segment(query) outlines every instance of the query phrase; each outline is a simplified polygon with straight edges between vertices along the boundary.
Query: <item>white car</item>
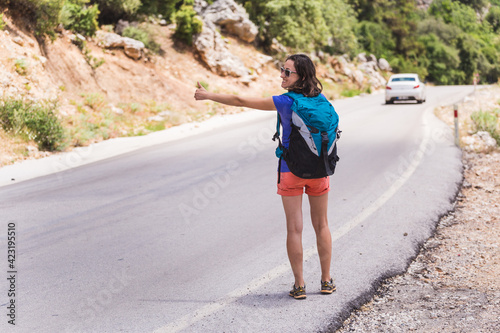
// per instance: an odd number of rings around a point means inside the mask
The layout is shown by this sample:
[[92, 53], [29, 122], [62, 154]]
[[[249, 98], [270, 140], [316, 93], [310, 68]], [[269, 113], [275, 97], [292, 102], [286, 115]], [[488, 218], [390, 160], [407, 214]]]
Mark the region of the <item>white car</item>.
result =
[[385, 104], [391, 104], [395, 101], [403, 101], [416, 100], [418, 104], [425, 102], [426, 98], [426, 88], [424, 83], [420, 81], [418, 74], [413, 74], [408, 73], [404, 74], [396, 74], [391, 76], [386, 86], [385, 95]]

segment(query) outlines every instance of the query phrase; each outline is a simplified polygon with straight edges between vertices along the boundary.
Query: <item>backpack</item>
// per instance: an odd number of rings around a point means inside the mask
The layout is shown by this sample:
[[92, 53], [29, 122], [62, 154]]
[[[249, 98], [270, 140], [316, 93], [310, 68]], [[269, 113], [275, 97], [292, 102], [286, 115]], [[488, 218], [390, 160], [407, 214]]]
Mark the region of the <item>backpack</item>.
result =
[[[284, 93], [294, 100], [291, 107], [292, 111], [292, 120], [289, 147], [285, 149], [280, 139], [280, 126], [281, 120], [278, 112], [277, 126], [277, 130], [273, 138], [274, 142], [277, 138], [279, 142], [275, 155], [279, 158], [279, 174], [281, 169], [281, 159], [285, 160], [291, 172], [298, 177], [306, 179], [321, 178], [334, 174], [336, 164], [339, 159], [337, 152], [337, 141], [340, 137], [341, 131], [338, 130], [339, 117], [331, 103], [324, 96], [320, 95], [313, 97], [306, 97], [301, 94], [293, 92]], [[277, 182], [280, 183], [280, 175]]]

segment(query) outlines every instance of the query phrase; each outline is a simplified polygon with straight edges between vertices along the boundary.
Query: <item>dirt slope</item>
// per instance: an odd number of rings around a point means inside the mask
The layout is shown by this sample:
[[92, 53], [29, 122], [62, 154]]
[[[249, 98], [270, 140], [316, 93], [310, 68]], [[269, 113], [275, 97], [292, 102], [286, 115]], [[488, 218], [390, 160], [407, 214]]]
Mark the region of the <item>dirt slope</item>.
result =
[[[225, 38], [231, 51], [239, 55], [249, 68], [259, 67], [259, 74], [256, 80], [246, 84], [233, 77], [222, 77], [212, 72], [200, 62], [192, 48], [181, 43], [175, 44], [171, 37], [173, 31], [170, 27], [152, 26], [155, 38], [162, 46], [161, 56], [149, 53], [137, 61], [126, 56], [121, 49], [106, 50], [98, 46], [95, 40], [87, 40], [83, 51], [71, 41], [72, 32], [63, 30], [56, 40], [39, 44], [33, 35], [16, 24], [6, 15], [7, 28], [0, 32], [0, 89], [3, 96], [25, 97], [32, 100], [58, 100], [60, 112], [66, 127], [79, 125], [80, 118], [91, 118], [90, 123], [107, 116], [98, 114], [119, 108], [120, 117], [110, 117], [115, 129], [88, 141], [74, 140], [67, 149], [71, 149], [71, 145], [82, 145], [118, 136], [148, 134], [149, 119], [162, 111], [169, 115], [162, 126], [168, 127], [189, 121], [205, 119], [215, 114], [238, 112], [242, 109], [216, 105], [210, 102], [196, 102], [193, 97], [197, 80], [201, 81], [214, 91], [229, 93], [242, 93], [262, 96], [280, 92], [279, 72], [274, 63], [269, 61], [262, 67], [256, 65], [261, 54], [254, 47], [229, 36]], [[0, 129], [0, 166], [12, 163], [20, 159], [44, 157], [47, 153], [27, 149], [27, 144], [7, 134]], [[92, 104], [90, 97], [101, 100], [99, 108]], [[91, 66], [101, 61], [101, 66]], [[37, 146], [33, 142], [28, 146]]]

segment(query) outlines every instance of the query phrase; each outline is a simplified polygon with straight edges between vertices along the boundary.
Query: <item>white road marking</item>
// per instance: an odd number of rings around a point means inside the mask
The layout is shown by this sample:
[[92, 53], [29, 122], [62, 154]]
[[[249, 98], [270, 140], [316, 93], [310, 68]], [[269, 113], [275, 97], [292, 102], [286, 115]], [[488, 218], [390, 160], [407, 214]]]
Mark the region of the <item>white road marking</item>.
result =
[[[287, 262], [276, 267], [257, 278], [253, 280], [248, 284], [231, 292], [221, 299], [202, 307], [193, 313], [190, 313], [162, 327], [155, 330], [154, 333], [174, 333], [185, 329], [207, 316], [212, 314], [251, 292], [258, 290], [264, 285], [272, 281], [285, 273], [291, 268], [288, 262]], [[428, 126], [427, 118], [432, 109], [425, 109], [423, 118], [424, 135], [417, 152], [406, 170], [378, 199], [347, 223], [340, 228], [332, 232], [332, 242], [334, 242], [352, 230], [386, 203], [408, 180], [412, 176], [424, 157], [426, 148], [431, 138], [431, 132]], [[303, 257], [305, 261], [317, 253], [315, 245], [304, 250]]]

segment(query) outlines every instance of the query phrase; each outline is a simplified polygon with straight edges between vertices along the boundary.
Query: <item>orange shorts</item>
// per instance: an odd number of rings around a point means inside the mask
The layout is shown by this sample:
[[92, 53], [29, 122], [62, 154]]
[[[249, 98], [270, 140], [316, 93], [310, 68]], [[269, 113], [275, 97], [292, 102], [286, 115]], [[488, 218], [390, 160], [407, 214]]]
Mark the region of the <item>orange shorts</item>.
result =
[[327, 176], [322, 178], [314, 179], [306, 179], [300, 178], [296, 176], [291, 172], [282, 172], [281, 174], [280, 183], [277, 184], [278, 189], [277, 192], [279, 195], [286, 196], [292, 196], [303, 195], [305, 187], [305, 193], [312, 196], [319, 196], [329, 192], [330, 188], [329, 183], [329, 177]]

